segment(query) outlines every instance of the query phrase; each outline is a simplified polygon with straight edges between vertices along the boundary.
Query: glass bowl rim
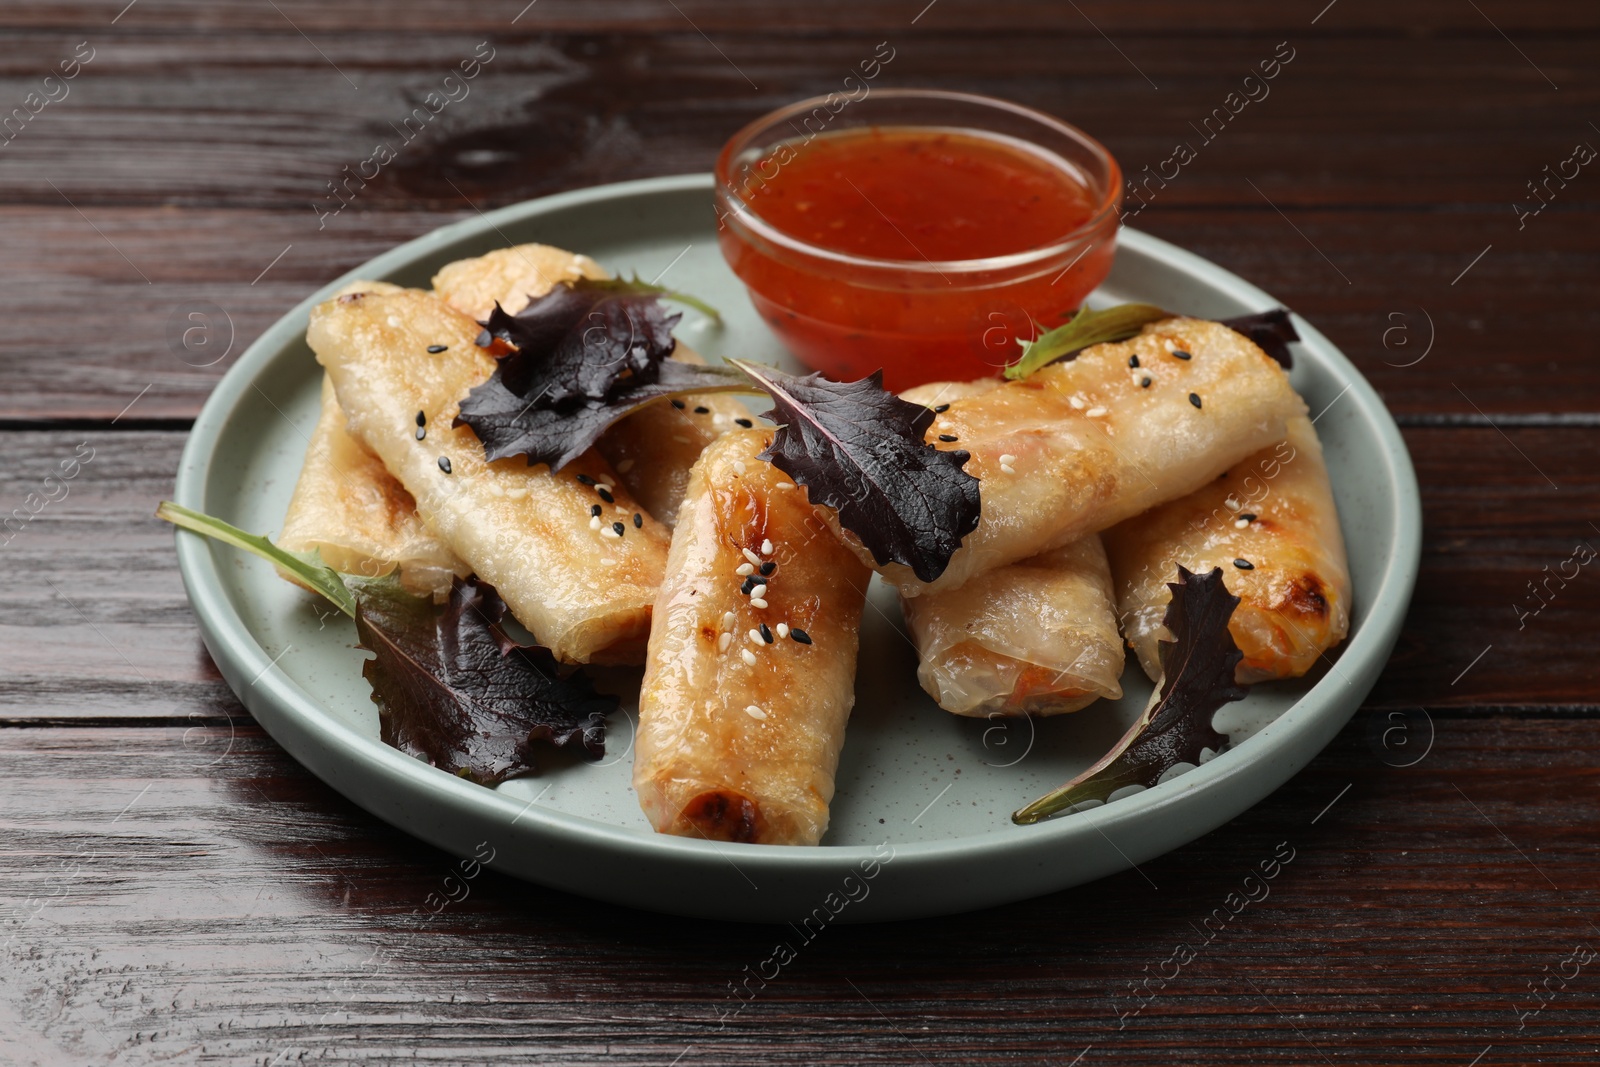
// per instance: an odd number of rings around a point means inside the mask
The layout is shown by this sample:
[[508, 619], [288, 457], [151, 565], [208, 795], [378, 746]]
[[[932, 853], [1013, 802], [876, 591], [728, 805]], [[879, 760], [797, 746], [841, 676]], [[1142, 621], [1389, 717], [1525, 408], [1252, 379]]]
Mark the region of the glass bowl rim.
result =
[[[730, 174], [732, 161], [759, 133], [787, 119], [825, 105], [836, 93], [810, 97], [767, 113], [742, 127], [725, 143], [716, 160], [714, 170], [714, 195], [728, 202], [728, 211], [719, 213], [721, 223], [736, 222], [766, 242], [795, 253], [861, 269], [900, 273], [967, 274], [1002, 271], [1037, 265], [1069, 253], [1101, 230], [1109, 218], [1119, 217], [1122, 198], [1122, 171], [1114, 156], [1090, 134], [1046, 112], [987, 95], [937, 89], [899, 88], [877, 90], [854, 104], [876, 96], [894, 99], [956, 102], [1010, 113], [1061, 134], [1085, 148], [1102, 170], [1106, 186], [1091, 217], [1068, 234], [1050, 244], [993, 257], [936, 261], [924, 259], [887, 259], [859, 256], [812, 244], [776, 229], [734, 190]], [[1091, 241], [1068, 266], [1068, 270], [1099, 242]]]

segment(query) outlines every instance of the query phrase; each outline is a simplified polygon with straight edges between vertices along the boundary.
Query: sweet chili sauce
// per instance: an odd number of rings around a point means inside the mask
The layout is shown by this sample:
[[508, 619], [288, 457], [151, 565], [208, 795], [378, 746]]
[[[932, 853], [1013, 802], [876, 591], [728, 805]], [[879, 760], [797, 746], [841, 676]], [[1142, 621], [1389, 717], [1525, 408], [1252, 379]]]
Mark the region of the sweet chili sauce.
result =
[[1039, 326], [1057, 326], [1104, 277], [1110, 267], [1117, 219], [1106, 198], [1060, 157], [1016, 140], [978, 131], [919, 127], [866, 127], [780, 145], [745, 173], [739, 199], [756, 218], [747, 225], [726, 215], [719, 230], [725, 254], [767, 322], [802, 361], [838, 379], [856, 379], [881, 367], [891, 390], [939, 379], [968, 379], [989, 375], [1011, 360]]

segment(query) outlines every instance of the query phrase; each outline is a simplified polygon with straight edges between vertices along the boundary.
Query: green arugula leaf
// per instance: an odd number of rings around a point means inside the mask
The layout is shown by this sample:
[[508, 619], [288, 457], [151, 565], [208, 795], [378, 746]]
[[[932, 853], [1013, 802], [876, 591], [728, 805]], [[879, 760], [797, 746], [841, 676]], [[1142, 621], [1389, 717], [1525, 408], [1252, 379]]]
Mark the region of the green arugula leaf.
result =
[[1023, 379], [1047, 365], [1096, 344], [1125, 340], [1138, 334], [1146, 324], [1174, 316], [1163, 309], [1150, 304], [1130, 303], [1096, 311], [1085, 308], [1079, 309], [1068, 322], [1041, 335], [1027, 345], [1016, 361], [1005, 368], [1004, 375], [1009, 380]]
[[254, 554], [290, 573], [327, 599], [347, 615], [355, 618], [356, 610], [355, 598], [340, 573], [326, 566], [317, 552], [303, 553], [282, 549], [265, 536], [251, 534], [214, 517], [185, 508], [170, 501], [162, 501], [155, 512], [157, 517], [184, 529], [218, 540]]

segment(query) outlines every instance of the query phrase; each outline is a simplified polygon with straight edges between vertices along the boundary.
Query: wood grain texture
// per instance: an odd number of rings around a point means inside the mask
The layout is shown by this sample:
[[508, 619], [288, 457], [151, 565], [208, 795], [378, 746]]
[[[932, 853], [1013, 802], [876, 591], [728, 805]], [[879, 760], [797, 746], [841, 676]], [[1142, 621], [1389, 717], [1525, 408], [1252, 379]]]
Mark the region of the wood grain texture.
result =
[[[1600, 984], [1585, 971], [1519, 1031], [1530, 983], [1554, 972], [1577, 944], [1599, 945], [1600, 866], [1589, 829], [1600, 817], [1594, 739], [1588, 723], [1436, 720], [1437, 735], [1427, 759], [1407, 769], [1376, 759], [1359, 718], [1328, 751], [1275, 796], [1218, 832], [1133, 872], [1031, 902], [947, 919], [863, 927], [835, 926], [798, 948], [798, 958], [738, 1013], [728, 989], [785, 939], [799, 940], [789, 927], [739, 927], [606, 908], [487, 873], [469, 882], [466, 898], [440, 907], [437, 893], [454, 862], [361, 813], [295, 765], [253, 727], [217, 737], [227, 755], [200, 767], [184, 745], [183, 729], [45, 728], [0, 730], [0, 881], [7, 888], [0, 1002], [9, 1064], [387, 1062], [680, 1064], [1463, 1064], [1492, 1044], [1494, 1063], [1592, 1063]], [[1265, 859], [1291, 854], [1264, 894], [1226, 922], [1200, 927]], [[1198, 956], [1163, 986], [1130, 989], [1186, 943]], [[1562, 795], [1558, 807], [1529, 799]]]
[[[1600, 179], [1587, 167], [1532, 218], [1529, 187], [1582, 141], [1600, 146], [1600, 6], [1558, 0], [1417, 0], [1413, 3], [1126, 0], [864, 3], [683, 0], [390, 0], [10, 0], [0, 18], [0, 444], [0, 805], [0, 1064], [414, 1062], [457, 1064], [1589, 1064], [1600, 1061], [1600, 971], [1591, 964], [1529, 1015], [1577, 945], [1600, 951], [1600, 801], [1594, 564], [1559, 580], [1578, 543], [1600, 545], [1600, 372], [1591, 356], [1600, 323]], [[608, 909], [486, 872], [434, 915], [452, 860], [357, 810], [289, 759], [244, 713], [203, 651], [154, 502], [169, 495], [187, 423], [245, 345], [314, 288], [395, 244], [493, 206], [599, 182], [705, 170], [729, 133], [774, 106], [831, 89], [882, 40], [896, 49], [876, 84], [987, 91], [1062, 115], [1102, 138], [1136, 178], [1188, 142], [1197, 158], [1145, 192], [1133, 224], [1241, 273], [1302, 313], [1348, 353], [1401, 419], [1422, 486], [1426, 546], [1416, 595], [1394, 658], [1361, 713], [1323, 755], [1276, 794], [1225, 828], [1142, 868], [1077, 890], [964, 917], [826, 931], [735, 1017], [730, 989], [790, 934]], [[496, 51], [481, 75], [322, 229], [313, 204], [395, 126], [484, 40]], [[1195, 128], [1281, 40], [1296, 58], [1213, 139]], [[1207, 940], [1198, 928], [1282, 842], [1296, 851], [1263, 898]], [[218, 364], [195, 367], [168, 339], [169, 322], [208, 304], [221, 309]], [[95, 50], [66, 96], [19, 120], [14, 110], [81, 41]], [[44, 477], [92, 448], [63, 494]], [[1161, 986], [1178, 943], [1199, 953]]]
[[[0, 28], [77, 28], [111, 25], [126, 8], [133, 8], [118, 24], [127, 32], [156, 28], [240, 34], [263, 30], [281, 31], [288, 21], [309, 31], [410, 33], [577, 30], [655, 34], [691, 23], [708, 31], [834, 34], [915, 26], [928, 33], [1024, 28], [1094, 33], [1092, 26], [1120, 34], [1143, 35], [1189, 29], [1216, 36], [1308, 27], [1315, 17], [1322, 33], [1360, 32], [1422, 37], [1452, 32], [1485, 35], [1494, 32], [1482, 16], [1451, 0], [1418, 0], [1401, 8], [1394, 5], [1346, 4], [1336, 17], [1323, 10], [1327, 3], [1284, 4], [1268, 0], [1237, 0], [1210, 12], [1179, 0], [1093, 0], [1061, 5], [1012, 0], [977, 5], [911, 0], [872, 4], [833, 0], [801, 5], [781, 0], [752, 0], [735, 6], [711, 0], [591, 0], [529, 4], [524, 0], [492, 0], [457, 9], [432, 0], [358, 1], [333, 5], [294, 0], [264, 6], [248, 0], [136, 0], [136, 8], [125, 0], [13, 0], [0, 15]], [[1545, 35], [1600, 29], [1600, 15], [1585, 5], [1546, 0], [1511, 5], [1501, 0], [1483, 6], [1504, 30]]]

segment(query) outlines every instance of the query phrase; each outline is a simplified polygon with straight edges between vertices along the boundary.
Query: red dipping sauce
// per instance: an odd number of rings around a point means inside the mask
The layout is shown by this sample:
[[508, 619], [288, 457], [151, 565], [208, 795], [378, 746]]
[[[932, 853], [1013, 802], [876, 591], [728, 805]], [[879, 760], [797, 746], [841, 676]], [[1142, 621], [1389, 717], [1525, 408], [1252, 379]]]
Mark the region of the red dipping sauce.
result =
[[[982, 97], [923, 91], [880, 91], [835, 115], [823, 100], [795, 105], [749, 127], [726, 146], [717, 165], [719, 237], [725, 256], [765, 320], [801, 361], [837, 379], [855, 379], [883, 367], [886, 386], [897, 391], [925, 381], [985, 377], [1013, 359], [1038, 328], [1058, 325], [1105, 278], [1113, 258], [1121, 173], [1103, 148], [1073, 128], [1036, 112]], [[871, 119], [904, 119], [931, 112], [957, 121], [940, 125]]]

